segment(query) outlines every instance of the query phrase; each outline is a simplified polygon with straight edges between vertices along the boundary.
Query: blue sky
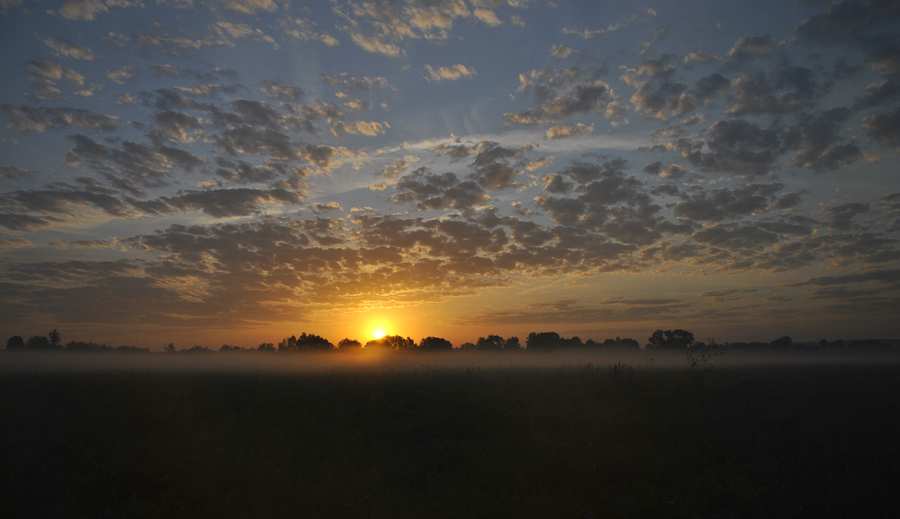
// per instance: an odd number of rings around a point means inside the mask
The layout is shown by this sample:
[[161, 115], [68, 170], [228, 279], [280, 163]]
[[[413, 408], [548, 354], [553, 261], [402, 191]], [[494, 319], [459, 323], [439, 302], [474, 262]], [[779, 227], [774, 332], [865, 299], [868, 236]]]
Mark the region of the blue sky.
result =
[[28, 336], [58, 327], [68, 338], [157, 346], [167, 342], [254, 345], [305, 331], [328, 337], [366, 339], [375, 327], [414, 337], [440, 335], [458, 343], [492, 333], [508, 336], [548, 330], [599, 340], [614, 336], [644, 338], [657, 328], [685, 327], [701, 337], [743, 340], [897, 337], [900, 288], [900, 181], [900, 58], [897, 2], [549, 2], [533, 0], [432, 0], [296, 2], [269, 0], [184, 1], [72, 0], [61, 2], [0, 1], [0, 333]]

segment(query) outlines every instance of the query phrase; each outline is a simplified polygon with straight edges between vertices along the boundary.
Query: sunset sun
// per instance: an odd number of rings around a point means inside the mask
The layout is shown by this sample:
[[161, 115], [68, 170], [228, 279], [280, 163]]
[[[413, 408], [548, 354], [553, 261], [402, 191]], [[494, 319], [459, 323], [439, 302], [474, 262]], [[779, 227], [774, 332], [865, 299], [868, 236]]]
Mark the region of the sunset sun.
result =
[[377, 328], [373, 330], [372, 335], [374, 339], [380, 339], [387, 334], [386, 333], [382, 328]]

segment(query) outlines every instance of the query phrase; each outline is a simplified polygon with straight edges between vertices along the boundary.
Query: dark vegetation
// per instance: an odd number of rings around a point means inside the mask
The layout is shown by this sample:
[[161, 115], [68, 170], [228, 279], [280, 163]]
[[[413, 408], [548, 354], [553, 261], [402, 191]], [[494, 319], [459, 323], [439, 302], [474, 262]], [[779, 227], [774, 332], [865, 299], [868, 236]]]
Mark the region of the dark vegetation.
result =
[[[255, 349], [223, 344], [217, 351], [226, 353], [250, 351], [291, 353], [302, 352], [332, 352], [353, 353], [365, 350], [383, 352], [434, 352], [443, 351], [528, 352], [539, 353], [570, 349], [625, 351], [640, 351], [641, 347], [638, 341], [630, 338], [609, 338], [600, 343], [590, 339], [583, 341], [578, 337], [564, 338], [554, 332], [530, 332], [523, 347], [518, 337], [504, 338], [495, 334], [479, 338], [476, 343], [465, 343], [456, 348], [446, 339], [426, 336], [417, 343], [411, 338], [398, 335], [389, 335], [367, 342], [364, 346], [359, 341], [347, 338], [340, 341], [337, 346], [321, 336], [305, 333], [285, 338], [278, 345], [263, 342]], [[757, 351], [873, 350], [896, 349], [898, 341], [884, 340], [841, 340], [830, 342], [824, 339], [818, 342], [794, 343], [790, 336], [783, 336], [770, 342], [730, 343], [717, 343], [711, 339], [706, 342], [696, 341], [692, 332], [677, 330], [655, 330], [644, 346], [643, 351], [680, 351], [704, 359], [724, 350]], [[44, 336], [32, 336], [26, 341], [19, 336], [9, 337], [6, 347], [6, 351], [61, 351], [149, 353], [150, 349], [133, 346], [112, 346], [74, 340], [62, 346], [60, 333], [55, 329]], [[166, 353], [208, 353], [216, 351], [201, 345], [178, 350], [172, 342], [162, 348]]]
[[586, 364], [560, 368], [443, 368], [425, 365], [414, 371], [377, 370], [296, 375], [151, 373], [0, 374], [0, 500], [8, 517], [330, 517], [520, 517], [893, 517], [897, 482], [900, 478], [900, 400], [896, 365], [720, 369], [701, 373]]

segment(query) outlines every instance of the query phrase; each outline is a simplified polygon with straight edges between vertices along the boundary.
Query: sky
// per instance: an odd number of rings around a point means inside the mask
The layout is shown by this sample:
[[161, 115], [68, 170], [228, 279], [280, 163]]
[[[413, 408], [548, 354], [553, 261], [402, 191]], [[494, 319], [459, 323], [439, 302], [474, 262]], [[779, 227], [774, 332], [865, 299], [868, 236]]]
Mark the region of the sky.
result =
[[900, 1], [655, 1], [429, 0], [292, 2], [277, 0], [0, 0], [0, 335], [30, 337], [57, 328], [64, 339], [162, 348], [163, 343], [254, 346], [304, 332], [369, 341], [375, 330], [411, 337], [439, 336], [458, 344], [491, 334], [522, 337], [542, 330], [599, 341], [620, 335], [644, 341], [655, 329], [681, 328], [718, 341], [900, 338]]

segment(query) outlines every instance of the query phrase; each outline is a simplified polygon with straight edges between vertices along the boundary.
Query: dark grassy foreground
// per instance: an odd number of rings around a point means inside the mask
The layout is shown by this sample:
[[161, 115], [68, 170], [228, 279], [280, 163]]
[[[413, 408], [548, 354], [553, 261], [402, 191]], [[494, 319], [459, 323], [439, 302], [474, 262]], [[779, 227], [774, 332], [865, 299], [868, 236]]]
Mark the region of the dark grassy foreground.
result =
[[699, 377], [675, 370], [615, 373], [605, 367], [417, 370], [413, 372], [284, 375], [152, 373], [10, 374], [0, 375], [0, 495], [5, 517], [761, 517], [769, 516], [894, 517], [900, 466], [900, 379], [897, 367], [849, 367], [718, 369]]

